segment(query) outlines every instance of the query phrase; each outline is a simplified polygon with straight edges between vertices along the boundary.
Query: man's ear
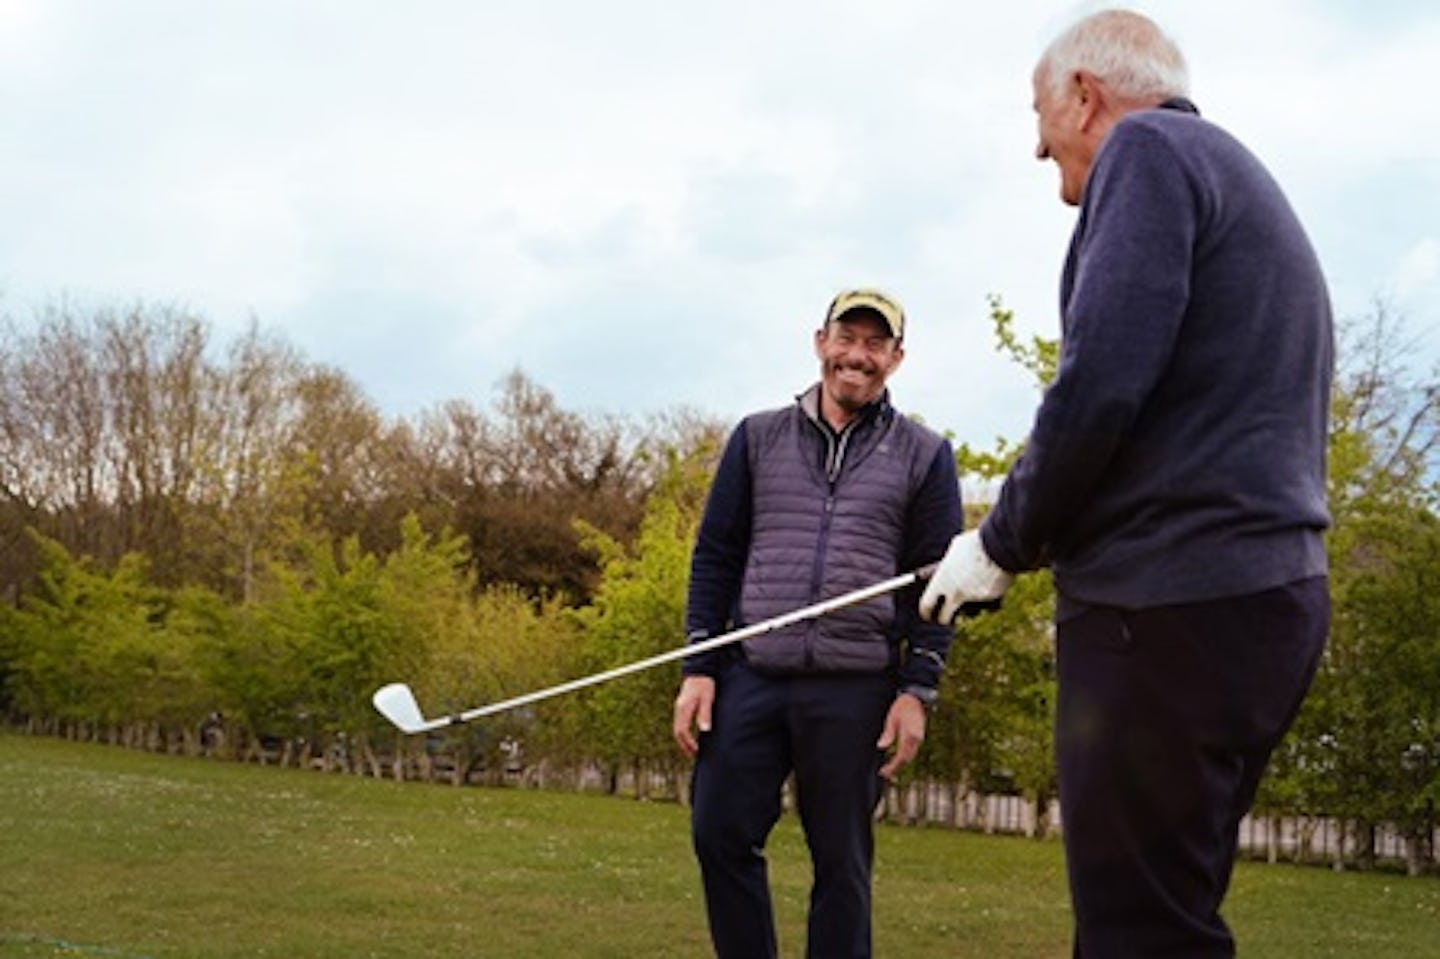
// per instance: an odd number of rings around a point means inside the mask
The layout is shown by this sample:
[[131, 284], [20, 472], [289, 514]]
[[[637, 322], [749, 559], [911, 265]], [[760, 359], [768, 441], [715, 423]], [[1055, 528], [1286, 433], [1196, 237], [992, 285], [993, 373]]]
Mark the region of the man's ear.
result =
[[1078, 106], [1078, 131], [1089, 132], [1106, 108], [1106, 95], [1103, 85], [1093, 73], [1085, 70], [1076, 70], [1073, 79]]
[[889, 371], [890, 373], [894, 373], [901, 365], [905, 357], [905, 351], [902, 343], [897, 343], [894, 349], [893, 356], [893, 361]]

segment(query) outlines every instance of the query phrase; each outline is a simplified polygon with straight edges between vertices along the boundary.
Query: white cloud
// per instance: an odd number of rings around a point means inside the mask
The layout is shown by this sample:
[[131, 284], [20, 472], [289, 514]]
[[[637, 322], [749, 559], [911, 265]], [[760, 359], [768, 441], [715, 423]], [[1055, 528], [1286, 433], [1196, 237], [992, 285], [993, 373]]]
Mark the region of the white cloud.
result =
[[[646, 0], [537, 0], [528, 4], [225, 3], [137, 0], [121, 5], [0, 0], [0, 120], [20, 147], [0, 155], [0, 201], [14, 227], [0, 234], [0, 289], [11, 312], [64, 291], [185, 303], [232, 329], [255, 312], [318, 360], [345, 368], [386, 408], [403, 414], [451, 397], [489, 398], [494, 381], [517, 364], [570, 405], [646, 413], [685, 403], [728, 417], [782, 401], [815, 373], [808, 333], [835, 287], [861, 281], [889, 286], [912, 312], [911, 352], [894, 385], [901, 404], [977, 443], [1025, 431], [1036, 397], [1024, 374], [993, 354], [984, 295], [1001, 293], [1023, 332], [1054, 336], [1057, 275], [1073, 214], [1057, 202], [1054, 169], [1034, 161], [1028, 78], [1035, 55], [1081, 4], [1027, 0], [978, 7], [935, 0], [667, 4]], [[1428, 5], [1159, 0], [1143, 5], [1186, 46], [1201, 108], [1245, 138], [1278, 175], [1311, 229], [1345, 312], [1387, 287], [1410, 290], [1417, 315], [1436, 312], [1432, 225], [1440, 220], [1439, 131], [1419, 104], [1440, 39], [1440, 14]]]

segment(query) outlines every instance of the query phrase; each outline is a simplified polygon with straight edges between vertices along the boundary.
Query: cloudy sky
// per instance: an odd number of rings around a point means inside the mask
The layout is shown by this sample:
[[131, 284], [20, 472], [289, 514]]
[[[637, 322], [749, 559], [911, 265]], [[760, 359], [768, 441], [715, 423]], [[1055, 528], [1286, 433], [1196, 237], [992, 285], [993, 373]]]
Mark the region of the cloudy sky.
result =
[[[1029, 72], [1056, 30], [1096, 4], [1033, 0], [972, 4], [943, 0], [432, 0], [405, 4], [364, 0], [0, 0], [0, 312], [22, 323], [47, 303], [180, 305], [204, 316], [224, 343], [255, 317], [314, 360], [344, 369], [386, 414], [409, 415], [455, 397], [489, 405], [500, 377], [517, 367], [579, 412], [645, 414], [681, 405], [728, 419], [784, 400], [815, 377], [810, 335], [828, 298], [844, 284], [880, 284], [904, 301], [911, 318], [907, 363], [892, 382], [898, 405], [977, 445], [1024, 436], [1037, 398], [1025, 375], [994, 353], [985, 295], [1001, 294], [1024, 333], [1056, 334], [1056, 279], [1073, 213], [1058, 202], [1054, 167], [1034, 161]], [[1431, 93], [1440, 49], [1440, 7], [1431, 0], [1156, 0], [1131, 5], [1157, 18], [1185, 49], [1201, 110], [1245, 139], [1276, 173], [1314, 236], [1340, 316], [1363, 315], [1379, 297], [1408, 318], [1428, 362], [1440, 353], [1440, 130]]]

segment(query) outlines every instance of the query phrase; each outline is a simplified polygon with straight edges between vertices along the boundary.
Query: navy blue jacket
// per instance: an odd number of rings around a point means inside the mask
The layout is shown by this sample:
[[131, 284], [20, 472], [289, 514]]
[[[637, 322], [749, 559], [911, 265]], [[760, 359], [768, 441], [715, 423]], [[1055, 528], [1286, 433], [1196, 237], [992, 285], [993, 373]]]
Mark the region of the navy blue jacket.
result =
[[[963, 522], [952, 446], [932, 431], [897, 414], [885, 397], [865, 409], [848, 429], [837, 436], [818, 415], [814, 387], [791, 406], [748, 416], [731, 434], [712, 485], [692, 557], [686, 628], [692, 640], [709, 637], [881, 581], [938, 559]], [[953, 631], [918, 619], [918, 586], [745, 641], [745, 655], [754, 667], [771, 672], [896, 672], [901, 683], [937, 686]], [[685, 661], [685, 672], [713, 674], [736, 650], [731, 647]]]
[[1332, 321], [1326, 285], [1309, 240], [1276, 182], [1243, 145], [1179, 101], [1176, 108], [1140, 111], [1123, 117], [1103, 142], [1087, 181], [1061, 286], [1062, 343], [1058, 371], [1041, 404], [1025, 449], [980, 530], [987, 553], [1011, 572], [1052, 564], [1062, 610], [1089, 603], [1138, 608], [1248, 594], [1326, 572], [1321, 534], [1329, 521], [1324, 491], [1328, 404], [1333, 361]]

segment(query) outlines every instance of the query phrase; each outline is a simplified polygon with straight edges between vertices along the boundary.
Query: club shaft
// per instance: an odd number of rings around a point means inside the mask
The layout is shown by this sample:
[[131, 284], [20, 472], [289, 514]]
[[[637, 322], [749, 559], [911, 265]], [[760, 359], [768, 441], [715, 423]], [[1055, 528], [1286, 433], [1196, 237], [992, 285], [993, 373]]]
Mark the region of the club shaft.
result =
[[928, 577], [935, 568], [931, 565], [715, 637], [700, 641], [625, 665], [505, 700], [426, 722], [423, 729], [432, 729], [481, 718], [594, 685], [680, 659], [706, 652], [881, 596], [905, 587]]

